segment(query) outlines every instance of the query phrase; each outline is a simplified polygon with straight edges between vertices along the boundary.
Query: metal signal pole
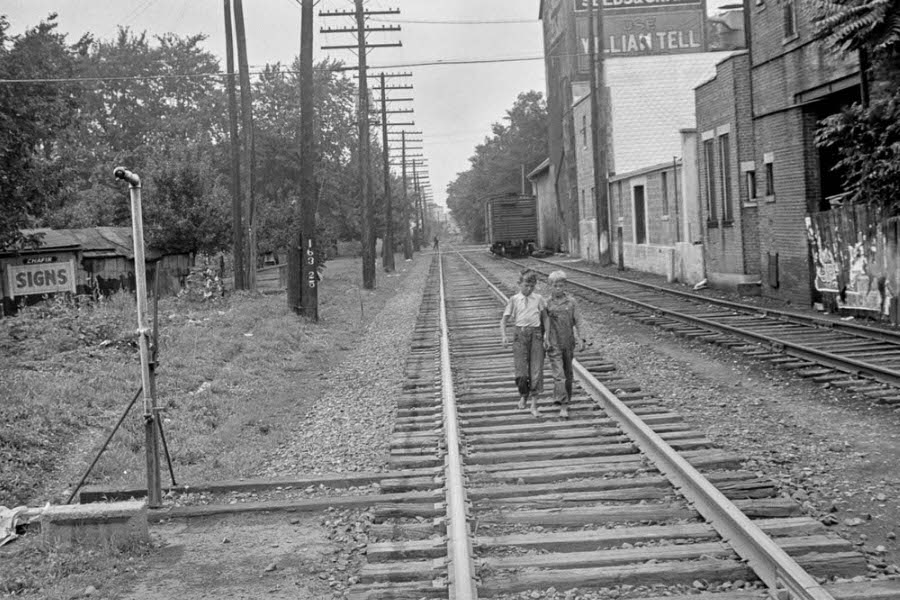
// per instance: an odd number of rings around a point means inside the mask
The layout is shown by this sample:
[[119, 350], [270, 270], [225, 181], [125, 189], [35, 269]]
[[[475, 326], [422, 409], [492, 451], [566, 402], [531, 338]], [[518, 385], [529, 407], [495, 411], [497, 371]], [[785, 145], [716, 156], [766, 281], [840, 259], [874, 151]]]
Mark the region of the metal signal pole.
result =
[[141, 377], [144, 413], [148, 498], [148, 506], [159, 507], [162, 503], [160, 468], [158, 442], [158, 410], [155, 405], [154, 392], [150, 371], [150, 355], [149, 340], [151, 333], [146, 321], [148, 307], [147, 302], [146, 271], [143, 232], [141, 198], [141, 182], [138, 176], [122, 167], [117, 167], [114, 172], [115, 178], [125, 180], [130, 186], [130, 192], [135, 272], [135, 287], [137, 308], [138, 340], [141, 368]]

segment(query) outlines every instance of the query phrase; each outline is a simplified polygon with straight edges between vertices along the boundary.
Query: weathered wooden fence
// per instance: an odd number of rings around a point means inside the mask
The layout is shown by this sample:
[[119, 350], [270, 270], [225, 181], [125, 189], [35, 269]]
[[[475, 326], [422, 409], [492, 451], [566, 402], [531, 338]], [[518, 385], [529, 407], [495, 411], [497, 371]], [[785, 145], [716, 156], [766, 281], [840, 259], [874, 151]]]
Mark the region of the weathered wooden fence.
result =
[[868, 311], [890, 316], [895, 325], [898, 321], [897, 299], [900, 279], [898, 248], [900, 237], [900, 217], [883, 218], [881, 209], [861, 204], [836, 207], [831, 210], [810, 214], [806, 219], [811, 255], [815, 269], [815, 288], [821, 293], [828, 308]]
[[257, 268], [257, 289], [263, 293], [280, 291], [286, 289], [286, 283], [287, 273], [286, 264], [282, 264], [272, 266]]

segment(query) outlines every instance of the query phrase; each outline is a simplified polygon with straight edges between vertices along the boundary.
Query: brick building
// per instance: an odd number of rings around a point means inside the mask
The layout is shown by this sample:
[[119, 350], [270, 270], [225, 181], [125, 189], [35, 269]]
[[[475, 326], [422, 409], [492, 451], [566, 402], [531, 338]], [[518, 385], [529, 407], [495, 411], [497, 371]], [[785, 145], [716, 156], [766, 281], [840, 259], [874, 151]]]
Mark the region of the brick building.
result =
[[[609, 120], [607, 126], [610, 217], [612, 256], [617, 261], [621, 251], [625, 267], [665, 275], [673, 279], [694, 283], [703, 278], [703, 255], [698, 245], [701, 233], [697, 203], [696, 168], [694, 142], [694, 87], [713, 73], [717, 62], [728, 53], [706, 53], [617, 58], [605, 61]], [[575, 147], [580, 246], [580, 256], [587, 260], [598, 261], [598, 249], [593, 171], [592, 127], [589, 85], [577, 81], [573, 86], [573, 118], [576, 130]], [[617, 241], [620, 226], [623, 239]]]
[[828, 51], [814, 36], [810, 4], [789, 0], [746, 0], [744, 6], [750, 33], [748, 52], [732, 55], [717, 66], [716, 76], [696, 89], [697, 128], [700, 135], [700, 179], [707, 267], [711, 282], [727, 285], [758, 281], [761, 294], [807, 306], [814, 300], [811, 264], [804, 218], [810, 212], [828, 208], [827, 198], [842, 192], [832, 169], [836, 158], [816, 148], [813, 140], [817, 121], [859, 98], [859, 70], [856, 61], [843, 59]]
[[[743, 20], [737, 16], [740, 11], [707, 17], [705, 1], [685, 1], [671, 6], [621, 6], [603, 13], [604, 32], [605, 80], [607, 95], [608, 168], [611, 176], [633, 173], [683, 159], [682, 131], [695, 128], [693, 86], [711, 76], [723, 53], [708, 50], [729, 50], [743, 43]], [[590, 260], [598, 260], [599, 248], [594, 194], [589, 85], [589, 0], [541, 0], [539, 14], [543, 27], [549, 125], [549, 172], [558, 204], [562, 249]], [[689, 264], [682, 272], [702, 273], [702, 255], [695, 246], [699, 237], [699, 215], [692, 209], [690, 217], [667, 226], [674, 234], [666, 238], [668, 244], [690, 244], [683, 250]], [[640, 269], [646, 255], [648, 265], [658, 262], [632, 240], [624, 242], [636, 263], [628, 266]], [[663, 197], [647, 197], [647, 210], [660, 209]], [[696, 173], [690, 171], [681, 180], [696, 182]], [[611, 222], [611, 242], [615, 242], [616, 220]], [[689, 150], [690, 160], [696, 152]], [[633, 201], [624, 206], [634, 208]]]

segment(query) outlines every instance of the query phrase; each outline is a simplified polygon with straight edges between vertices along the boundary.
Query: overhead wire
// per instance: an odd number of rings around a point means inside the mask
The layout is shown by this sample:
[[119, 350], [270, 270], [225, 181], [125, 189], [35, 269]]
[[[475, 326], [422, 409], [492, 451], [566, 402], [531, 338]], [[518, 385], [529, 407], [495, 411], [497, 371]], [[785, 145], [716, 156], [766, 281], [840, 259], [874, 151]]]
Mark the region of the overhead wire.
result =
[[[0, 79], [0, 84], [27, 83], [66, 83], [89, 82], [119, 81], [163, 80], [206, 79], [225, 76], [229, 74], [222, 72], [212, 73], [150, 75], [122, 76], [90, 77], [13, 79]], [[375, 70], [414, 67], [504, 63], [544, 60], [544, 56], [527, 56], [521, 57], [474, 59], [456, 59], [398, 63], [382, 65], [372, 65], [367, 68]], [[338, 67], [323, 69], [319, 68], [315, 70], [320, 71], [340, 72], [356, 70], [356, 67]], [[295, 70], [285, 69], [278, 72], [282, 74], [300, 74]], [[262, 75], [266, 71], [253, 71], [249, 75]]]

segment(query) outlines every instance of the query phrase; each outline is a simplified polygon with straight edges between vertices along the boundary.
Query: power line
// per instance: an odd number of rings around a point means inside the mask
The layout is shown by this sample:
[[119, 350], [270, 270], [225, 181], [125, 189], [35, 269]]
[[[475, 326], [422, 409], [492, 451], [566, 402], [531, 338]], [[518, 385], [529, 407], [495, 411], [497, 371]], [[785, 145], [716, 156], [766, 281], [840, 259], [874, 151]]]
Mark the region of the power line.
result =
[[[155, 75], [93, 77], [17, 79], [0, 79], [0, 84], [33, 83], [31, 84], [125, 81], [169, 80], [206, 79], [227, 76], [229, 73], [212, 73]], [[413, 67], [503, 63], [532, 61], [545, 59], [541, 56], [499, 58], [444, 60], [429, 61], [377, 66], [369, 66], [370, 70], [389, 69]], [[355, 70], [355, 67], [337, 67], [325, 69], [315, 69], [321, 71], [340, 72], [350, 70]], [[286, 69], [277, 72], [279, 74], [299, 74], [299, 71]], [[251, 75], [261, 75], [267, 73], [264, 71], [250, 71]]]
[[490, 25], [513, 24], [535, 24], [539, 23], [539, 19], [520, 19], [498, 20], [440, 20], [418, 19], [389, 19], [371, 18], [372, 21], [415, 24], [458, 25]]

